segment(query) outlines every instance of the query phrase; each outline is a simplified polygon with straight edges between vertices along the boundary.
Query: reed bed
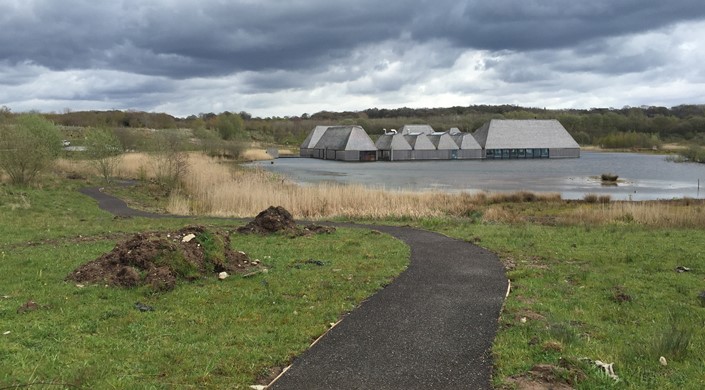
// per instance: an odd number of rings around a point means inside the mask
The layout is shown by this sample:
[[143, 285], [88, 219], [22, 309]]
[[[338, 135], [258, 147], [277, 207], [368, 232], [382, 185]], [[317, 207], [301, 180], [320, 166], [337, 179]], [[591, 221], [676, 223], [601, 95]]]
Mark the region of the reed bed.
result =
[[[283, 206], [297, 218], [316, 219], [336, 217], [381, 219], [386, 218], [469, 217], [491, 223], [519, 223], [527, 220], [522, 212], [501, 205], [506, 203], [561, 202], [560, 195], [555, 193], [541, 194], [523, 191], [507, 193], [459, 193], [392, 191], [356, 185], [329, 184], [297, 185], [282, 177], [262, 169], [234, 169], [220, 160], [197, 153], [189, 153], [188, 171], [180, 189], [170, 194], [167, 210], [173, 214], [251, 217], [270, 206]], [[705, 201], [689, 200], [662, 202], [610, 202], [608, 197], [589, 194], [581, 206], [568, 207], [555, 216], [554, 223], [565, 225], [635, 224], [657, 227], [680, 227], [705, 228]], [[120, 177], [146, 179], [155, 177], [154, 164], [149, 155], [144, 153], [128, 153], [123, 156], [118, 173]], [[96, 173], [87, 160], [58, 159], [54, 171], [89, 176]]]
[[628, 224], [633, 223], [647, 226], [668, 228], [683, 227], [693, 228], [698, 227], [705, 227], [705, 203], [698, 201], [683, 201], [679, 202], [615, 202], [599, 205], [584, 205], [576, 209], [568, 211], [558, 218], [558, 222], [571, 225], [582, 224], [594, 225], [613, 224]]
[[524, 192], [505, 194], [480, 194], [429, 192], [389, 191], [357, 185], [323, 184], [301, 186], [290, 182], [286, 179], [261, 169], [237, 170], [204, 156], [192, 155], [189, 161], [189, 172], [180, 191], [173, 193], [169, 200], [167, 211], [178, 214], [193, 214], [219, 216], [250, 217], [270, 206], [283, 206], [297, 218], [316, 219], [334, 217], [367, 218], [414, 218], [444, 216], [470, 216], [477, 212], [479, 205], [509, 201], [524, 201], [561, 200], [557, 194], [540, 195]]
[[89, 161], [85, 160], [77, 160], [62, 158], [58, 158], [53, 164], [51, 170], [56, 173], [61, 173], [67, 175], [88, 176], [97, 174], [95, 168], [91, 165]]
[[271, 160], [274, 158], [271, 155], [267, 154], [266, 150], [262, 149], [247, 149], [241, 154], [240, 158], [244, 160], [252, 161]]

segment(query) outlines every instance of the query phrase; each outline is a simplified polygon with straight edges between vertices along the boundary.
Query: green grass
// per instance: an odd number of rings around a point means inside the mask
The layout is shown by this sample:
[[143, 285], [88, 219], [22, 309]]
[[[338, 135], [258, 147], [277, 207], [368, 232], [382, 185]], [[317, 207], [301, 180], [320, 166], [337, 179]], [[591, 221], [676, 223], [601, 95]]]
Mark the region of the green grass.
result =
[[[507, 301], [500, 320], [500, 329], [492, 350], [496, 366], [494, 380], [495, 386], [502, 386], [506, 377], [526, 372], [535, 364], [558, 364], [559, 358], [587, 358], [613, 363], [620, 382], [614, 383], [596, 370], [587, 370], [588, 377], [575, 386], [580, 389], [609, 388], [642, 389], [704, 389], [705, 335], [701, 328], [705, 320], [705, 310], [698, 301], [698, 294], [704, 289], [705, 255], [699, 243], [705, 242], [705, 231], [690, 229], [659, 229], [625, 225], [596, 227], [548, 226], [525, 224], [473, 224], [450, 220], [430, 220], [421, 222], [423, 226], [456, 237], [475, 242], [500, 254], [505, 263], [516, 265], [507, 274], [512, 283], [512, 292]], [[680, 265], [692, 268], [692, 272], [678, 273], [674, 269]], [[668, 367], [659, 365], [659, 356], [667, 357]]]
[[[223, 281], [211, 278], [179, 283], [174, 291], [156, 294], [147, 288], [124, 289], [90, 285], [81, 288], [63, 278], [79, 265], [96, 258], [113, 247], [117, 238], [108, 236], [108, 232], [130, 232], [179, 228], [194, 221], [179, 219], [118, 219], [98, 210], [95, 203], [75, 191], [77, 185], [61, 184], [40, 189], [0, 188], [2, 219], [0, 235], [0, 387], [27, 386], [42, 388], [54, 384], [70, 388], [246, 388], [259, 378], [269, 376], [271, 368], [286, 365], [343, 315], [385, 285], [408, 265], [409, 250], [403, 243], [383, 234], [366, 230], [340, 229], [335, 234], [293, 238], [277, 235], [268, 237], [232, 235], [232, 247], [260, 260], [269, 271], [249, 277], [234, 275]], [[38, 304], [38, 309], [24, 313], [17, 309], [30, 300]], [[153, 312], [140, 312], [133, 307], [136, 301], [155, 307]], [[205, 219], [198, 222], [224, 225], [233, 222]], [[323, 266], [306, 261], [310, 259], [320, 260]]]

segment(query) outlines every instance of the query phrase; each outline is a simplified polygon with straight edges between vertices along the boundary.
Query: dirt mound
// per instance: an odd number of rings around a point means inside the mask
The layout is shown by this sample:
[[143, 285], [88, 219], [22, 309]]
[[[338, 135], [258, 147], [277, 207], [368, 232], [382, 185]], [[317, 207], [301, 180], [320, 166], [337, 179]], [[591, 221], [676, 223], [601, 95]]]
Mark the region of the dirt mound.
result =
[[245, 233], [252, 233], [265, 234], [286, 231], [295, 231], [297, 228], [296, 224], [291, 214], [284, 208], [280, 206], [271, 206], [259, 213], [254, 220], [250, 222], [245, 226], [238, 229], [238, 232]]
[[297, 225], [292, 216], [286, 209], [280, 206], [271, 206], [261, 212], [250, 222], [246, 225], [238, 229], [239, 233], [249, 234], [253, 233], [258, 234], [270, 234], [280, 232], [298, 236], [310, 234], [329, 234], [335, 231], [335, 228], [309, 224], [302, 228]]
[[69, 274], [66, 279], [80, 283], [102, 283], [114, 286], [129, 287], [148, 285], [158, 291], [172, 290], [178, 280], [194, 280], [207, 275], [214, 275], [219, 272], [238, 273], [248, 272], [250, 268], [256, 267], [244, 253], [233, 251], [230, 247], [230, 238], [226, 232], [199, 226], [189, 226], [175, 232], [163, 232], [139, 233], [124, 241], [117, 244], [111, 251], [92, 261], [82, 265]]

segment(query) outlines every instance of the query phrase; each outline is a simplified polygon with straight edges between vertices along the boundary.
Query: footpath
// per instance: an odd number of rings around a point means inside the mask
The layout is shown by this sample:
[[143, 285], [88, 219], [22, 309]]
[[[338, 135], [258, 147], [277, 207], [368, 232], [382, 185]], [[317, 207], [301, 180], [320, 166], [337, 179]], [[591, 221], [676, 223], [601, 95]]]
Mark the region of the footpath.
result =
[[[350, 313], [307, 351], [295, 359], [289, 369], [267, 388], [281, 390], [350, 389], [490, 389], [492, 362], [490, 349], [498, 326], [498, 319], [508, 286], [503, 267], [496, 255], [475, 245], [431, 232], [407, 227], [399, 227], [330, 223], [334, 226], [374, 229], [391, 235], [405, 242], [411, 249], [410, 266], [401, 275]], [[174, 216], [149, 213], [129, 208], [124, 201], [102, 192], [97, 188], [85, 188], [80, 191], [98, 201], [100, 208], [116, 215], [154, 218]]]

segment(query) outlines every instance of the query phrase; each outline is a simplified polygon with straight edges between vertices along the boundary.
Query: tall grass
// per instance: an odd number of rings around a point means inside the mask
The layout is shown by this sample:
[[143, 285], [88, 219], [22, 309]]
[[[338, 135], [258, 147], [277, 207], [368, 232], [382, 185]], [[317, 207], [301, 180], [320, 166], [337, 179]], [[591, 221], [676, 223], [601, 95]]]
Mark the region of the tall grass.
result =
[[699, 201], [666, 202], [616, 202], [598, 205], [585, 205], [569, 211], [559, 216], [558, 222], [569, 225], [584, 224], [594, 225], [620, 223], [631, 223], [656, 227], [705, 227], [705, 204]]
[[252, 216], [271, 205], [280, 205], [290, 211], [295, 217], [313, 219], [329, 217], [382, 218], [416, 218], [448, 215], [455, 216], [469, 216], [476, 212], [478, 205], [506, 201], [525, 201], [556, 200], [561, 198], [555, 194], [541, 195], [525, 192], [506, 194], [486, 194], [392, 191], [373, 189], [360, 185], [322, 184], [301, 186], [263, 170], [236, 170], [204, 156], [192, 155], [190, 161], [190, 170], [183, 184], [183, 191], [173, 193], [169, 201], [168, 211], [177, 214], [200, 214], [245, 217]]

